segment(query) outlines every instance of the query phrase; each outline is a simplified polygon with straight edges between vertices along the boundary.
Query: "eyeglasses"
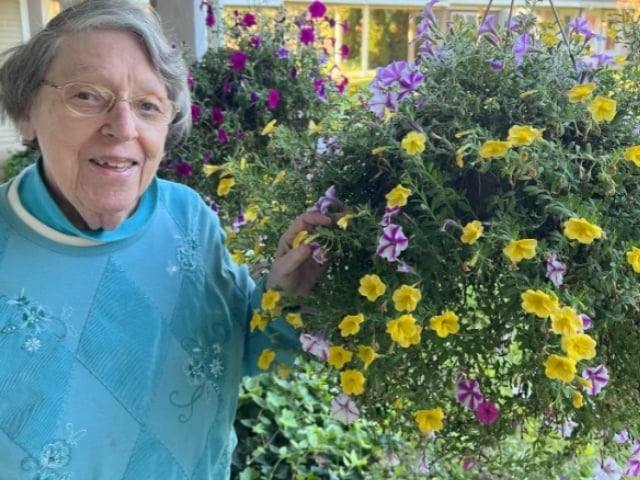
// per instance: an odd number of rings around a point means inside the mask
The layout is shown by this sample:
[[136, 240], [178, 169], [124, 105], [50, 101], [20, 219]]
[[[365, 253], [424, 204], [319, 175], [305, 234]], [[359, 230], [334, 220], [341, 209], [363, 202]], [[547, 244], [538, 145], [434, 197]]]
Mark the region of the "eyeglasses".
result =
[[118, 99], [114, 93], [104, 87], [87, 83], [77, 82], [67, 83], [61, 86], [47, 80], [43, 80], [43, 84], [61, 92], [64, 105], [70, 111], [81, 116], [96, 116], [111, 111], [118, 100], [128, 102], [135, 117], [142, 122], [151, 126], [164, 126], [172, 122], [178, 112], [175, 103], [166, 98], [159, 97], [153, 94], [147, 94], [129, 98]]

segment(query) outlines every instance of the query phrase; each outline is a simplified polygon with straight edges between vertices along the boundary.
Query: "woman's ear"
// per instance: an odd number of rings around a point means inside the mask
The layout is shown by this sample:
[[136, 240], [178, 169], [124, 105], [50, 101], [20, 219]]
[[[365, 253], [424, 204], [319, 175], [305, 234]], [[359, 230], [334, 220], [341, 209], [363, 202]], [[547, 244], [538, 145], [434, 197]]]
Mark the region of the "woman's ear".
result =
[[22, 139], [23, 143], [31, 143], [36, 139], [36, 134], [34, 129], [29, 120], [22, 120], [17, 123], [17, 128], [20, 135]]

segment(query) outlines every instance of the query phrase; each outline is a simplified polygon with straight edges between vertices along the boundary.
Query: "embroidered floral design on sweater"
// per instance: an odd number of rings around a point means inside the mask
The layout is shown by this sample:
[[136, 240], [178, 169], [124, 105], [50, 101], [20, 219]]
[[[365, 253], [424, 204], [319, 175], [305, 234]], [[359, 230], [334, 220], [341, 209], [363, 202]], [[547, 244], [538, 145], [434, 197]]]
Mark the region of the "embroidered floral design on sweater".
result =
[[31, 473], [31, 480], [71, 480], [73, 474], [70, 472], [65, 472], [61, 470], [71, 462], [73, 447], [77, 446], [77, 442], [86, 434], [86, 430], [74, 431], [73, 424], [68, 423], [65, 428], [67, 434], [65, 439], [57, 439], [45, 444], [42, 448], [38, 457], [25, 457], [20, 464], [23, 471]]
[[189, 353], [189, 357], [184, 366], [184, 370], [188, 383], [194, 387], [191, 397], [186, 402], [177, 400], [180, 394], [176, 389], [170, 393], [170, 403], [176, 407], [188, 409], [187, 413], [180, 414], [179, 420], [184, 423], [188, 422], [192, 417], [195, 403], [203, 396], [208, 403], [221, 393], [221, 384], [220, 380], [224, 372], [224, 364], [222, 358], [222, 347], [218, 342], [208, 346], [203, 342], [189, 338], [182, 341], [182, 348]]
[[4, 299], [5, 306], [9, 309], [10, 313], [5, 324], [0, 330], [0, 335], [9, 335], [13, 334], [21, 336], [21, 348], [30, 354], [33, 354], [39, 351], [46, 336], [50, 335], [60, 339], [66, 337], [66, 325], [62, 319], [49, 313], [44, 306], [28, 298], [22, 290], [19, 295], [14, 298], [0, 297]]

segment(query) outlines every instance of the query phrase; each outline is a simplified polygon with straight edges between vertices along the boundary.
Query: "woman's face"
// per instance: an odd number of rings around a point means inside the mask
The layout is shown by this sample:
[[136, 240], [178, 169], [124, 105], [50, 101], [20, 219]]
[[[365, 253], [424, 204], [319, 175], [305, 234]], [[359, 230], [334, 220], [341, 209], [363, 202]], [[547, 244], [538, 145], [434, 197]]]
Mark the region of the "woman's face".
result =
[[168, 130], [168, 122], [152, 125], [137, 118], [134, 114], [130, 103], [121, 100], [149, 94], [167, 100], [167, 91], [160, 75], [150, 63], [140, 43], [133, 34], [120, 31], [97, 30], [79, 33], [63, 39], [56, 56], [45, 77], [46, 81], [59, 86], [72, 82], [82, 82], [96, 85], [111, 91], [118, 100], [110, 111], [93, 116], [82, 116], [66, 109], [61, 90], [43, 84], [39, 90], [30, 113], [30, 121], [21, 126], [24, 138], [36, 138], [42, 154], [45, 180], [58, 204], [73, 224], [80, 228], [114, 230], [135, 210], [140, 197], [148, 187], [156, 172], [164, 152], [164, 145]]

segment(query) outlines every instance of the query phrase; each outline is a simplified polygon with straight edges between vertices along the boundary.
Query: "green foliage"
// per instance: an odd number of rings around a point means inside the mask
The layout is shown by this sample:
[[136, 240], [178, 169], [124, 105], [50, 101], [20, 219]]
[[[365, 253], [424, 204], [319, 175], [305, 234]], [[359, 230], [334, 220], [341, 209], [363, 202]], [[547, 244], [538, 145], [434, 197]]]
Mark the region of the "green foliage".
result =
[[[304, 330], [354, 353], [344, 368], [325, 366], [313, 395], [296, 397], [310, 379], [294, 369], [292, 382], [266, 378], [247, 387], [239, 414], [243, 427], [237, 467], [243, 478], [287, 478], [294, 472], [352, 478], [375, 471], [353, 466], [365, 458], [369, 469], [397, 457], [392, 478], [410, 478], [417, 459], [424, 455], [434, 478], [549, 478], [561, 474], [589, 478], [594, 462], [611, 454], [623, 463], [631, 451], [612, 440], [624, 427], [638, 439], [640, 424], [635, 407], [640, 357], [638, 328], [640, 287], [631, 257], [640, 240], [639, 168], [632, 147], [638, 146], [639, 70], [633, 52], [622, 65], [586, 67], [592, 61], [584, 35], [573, 34], [565, 46], [555, 26], [537, 25], [530, 11], [512, 32], [499, 25], [479, 39], [475, 28], [461, 22], [442, 34], [427, 21], [419, 26], [422, 43], [416, 64], [393, 63], [370, 83], [371, 92], [337, 97], [326, 82], [327, 98], [319, 101], [313, 84], [327, 67], [304, 56], [305, 48], [291, 48], [300, 83], [291, 84], [286, 109], [264, 107], [269, 88], [285, 91], [290, 64], [281, 70], [276, 54], [279, 45], [297, 37], [301, 25], [320, 27], [311, 20], [265, 24], [259, 49], [249, 45], [256, 30], [232, 24], [230, 44], [193, 67], [194, 99], [204, 113], [194, 130], [195, 140], [171, 153], [163, 174], [190, 183], [220, 207], [233, 257], [262, 269], [273, 257], [278, 237], [295, 215], [310, 207], [332, 187], [340, 201], [328, 213], [342, 217], [339, 228], [320, 229], [312, 239], [332, 260], [312, 299], [296, 299], [303, 308]], [[593, 328], [584, 332], [596, 342], [596, 354], [578, 359], [548, 315], [538, 318], [524, 302], [523, 294], [541, 291], [552, 304], [593, 318]], [[388, 196], [399, 184], [408, 192], [407, 201], [389, 221], [402, 228], [409, 246], [390, 262], [377, 253]], [[499, 408], [499, 418], [485, 424], [474, 410], [457, 402], [455, 394], [462, 378], [478, 381], [484, 399]], [[330, 400], [342, 391], [351, 395], [363, 418], [343, 428], [327, 416]], [[611, 381], [598, 395], [588, 395], [580, 379], [584, 368], [607, 367]], [[367, 446], [356, 434], [334, 451], [332, 438], [309, 439], [310, 431], [344, 429], [346, 437], [372, 423]], [[387, 289], [371, 302], [359, 292], [362, 277], [377, 274]], [[416, 287], [422, 295], [415, 308], [399, 307], [392, 295], [403, 285]], [[520, 240], [536, 240], [533, 255], [521, 259], [505, 254], [505, 248]], [[620, 37], [632, 52], [639, 51], [637, 23], [620, 23]], [[579, 219], [603, 235], [593, 239], [568, 234], [567, 221]], [[617, 101], [614, 117], [605, 120], [592, 111], [597, 98]], [[439, 336], [435, 325], [446, 311], [456, 313], [459, 327]], [[352, 369], [364, 374], [363, 392], [341, 383], [340, 374]], [[554, 254], [567, 270], [556, 286], [545, 276]], [[577, 368], [558, 381], [558, 370], [545, 366], [553, 354]], [[228, 61], [239, 50], [251, 57], [241, 80]], [[346, 315], [364, 314], [358, 331], [342, 334], [340, 324]], [[595, 91], [576, 102], [567, 95], [572, 87], [593, 82]], [[418, 412], [444, 412], [443, 425], [416, 421]], [[367, 367], [357, 353], [362, 345], [374, 348], [378, 357]], [[208, 110], [216, 106], [224, 110], [224, 127], [211, 123]], [[461, 240], [473, 220], [483, 227], [477, 238]], [[528, 139], [517, 141], [515, 126], [528, 128]], [[488, 148], [495, 141], [509, 142], [502, 153]], [[461, 468], [463, 458], [476, 464], [464, 474]], [[221, 127], [233, 141], [220, 143]], [[401, 317], [412, 326], [391, 327]], [[390, 439], [381, 456], [381, 438]], [[253, 91], [263, 102], [250, 102]], [[328, 461], [318, 464], [319, 451]]]
[[30, 149], [23, 149], [12, 154], [3, 165], [4, 177], [6, 179], [12, 178], [29, 165], [35, 162], [39, 158], [39, 154], [37, 151]]

